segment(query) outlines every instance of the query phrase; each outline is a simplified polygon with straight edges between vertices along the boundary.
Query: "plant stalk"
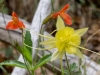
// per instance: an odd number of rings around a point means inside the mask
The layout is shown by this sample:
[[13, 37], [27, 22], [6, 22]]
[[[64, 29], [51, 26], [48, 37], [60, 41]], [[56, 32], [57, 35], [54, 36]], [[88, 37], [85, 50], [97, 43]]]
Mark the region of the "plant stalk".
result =
[[67, 54], [65, 52], [66, 61], [69, 73], [71, 75], [70, 67], [68, 61]]

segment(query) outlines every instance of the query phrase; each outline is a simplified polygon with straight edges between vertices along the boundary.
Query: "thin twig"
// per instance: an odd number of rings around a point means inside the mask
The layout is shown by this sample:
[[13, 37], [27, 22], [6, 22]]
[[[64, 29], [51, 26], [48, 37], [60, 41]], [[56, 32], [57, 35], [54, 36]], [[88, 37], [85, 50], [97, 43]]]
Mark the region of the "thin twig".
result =
[[62, 58], [60, 58], [60, 62], [61, 68], [61, 74], [64, 75], [63, 67], [62, 62]]
[[84, 47], [88, 41], [95, 35], [99, 32], [100, 32], [100, 29], [98, 30], [93, 34], [89, 37], [88, 38], [86, 41]]

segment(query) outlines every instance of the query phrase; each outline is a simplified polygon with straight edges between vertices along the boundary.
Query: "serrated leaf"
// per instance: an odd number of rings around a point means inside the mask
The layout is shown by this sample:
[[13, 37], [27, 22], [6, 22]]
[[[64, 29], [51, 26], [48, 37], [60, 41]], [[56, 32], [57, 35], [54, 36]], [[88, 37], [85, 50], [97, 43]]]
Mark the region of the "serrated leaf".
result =
[[29, 49], [28, 51], [26, 47], [21, 48], [23, 49], [23, 54], [26, 60], [31, 64], [32, 64], [32, 56], [29, 51]]
[[29, 46], [31, 46], [29, 47], [25, 46], [29, 51], [32, 55], [32, 48], [29, 48], [32, 47], [31, 35], [29, 31], [26, 31], [26, 33], [24, 39], [24, 43]]
[[64, 70], [65, 75], [70, 75], [68, 70]]
[[45, 64], [49, 61], [50, 61], [51, 54], [47, 55], [46, 55], [41, 58], [35, 65], [32, 69], [33, 70], [34, 70], [41, 66]]
[[76, 63], [74, 63], [70, 65], [71, 72], [72, 71], [73, 71], [77, 69], [78, 67], [77, 68]]
[[[77, 67], [76, 63], [73, 63], [69, 65], [71, 73], [71, 75], [81, 75], [81, 71], [77, 71], [78, 65]], [[68, 71], [68, 67], [65, 71], [64, 69], [64, 73], [67, 75], [70, 75], [70, 72]]]
[[32, 55], [29, 51], [29, 50], [26, 49], [28, 48], [24, 47], [26, 46], [22, 47], [16, 42], [15, 41], [15, 45], [17, 49], [24, 57], [31, 65], [32, 63]]
[[22, 68], [25, 68], [26, 70], [26, 68], [25, 64], [19, 61], [13, 60], [6, 60], [8, 61], [1, 62], [0, 65], [3, 65], [14, 66]]
[[81, 71], [77, 71], [72, 74], [73, 75], [81, 75], [82, 72]]

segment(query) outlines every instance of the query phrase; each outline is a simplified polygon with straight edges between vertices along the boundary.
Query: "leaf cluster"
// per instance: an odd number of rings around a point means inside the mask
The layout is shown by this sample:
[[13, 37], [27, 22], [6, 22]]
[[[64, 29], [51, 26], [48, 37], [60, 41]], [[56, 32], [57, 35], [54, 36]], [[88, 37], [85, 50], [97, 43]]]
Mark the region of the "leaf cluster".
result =
[[[76, 63], [73, 63], [69, 65], [71, 73], [71, 75], [81, 75], [81, 71], [79, 69], [78, 71], [78, 66], [76, 66]], [[65, 75], [70, 75], [69, 70], [68, 72], [68, 68], [65, 70], [64, 71]]]

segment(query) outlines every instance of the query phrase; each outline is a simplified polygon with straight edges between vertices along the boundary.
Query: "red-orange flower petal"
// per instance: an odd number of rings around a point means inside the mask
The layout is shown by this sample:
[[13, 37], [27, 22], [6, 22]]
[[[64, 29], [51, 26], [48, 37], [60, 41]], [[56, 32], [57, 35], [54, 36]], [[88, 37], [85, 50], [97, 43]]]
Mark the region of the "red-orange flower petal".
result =
[[19, 21], [18, 26], [18, 27], [22, 29], [23, 28], [25, 28], [25, 24], [24, 26], [23, 22]]
[[13, 21], [11, 21], [7, 24], [6, 29], [11, 29], [12, 30], [20, 28], [16, 25], [12, 23], [14, 22]]
[[59, 12], [55, 12], [57, 13], [52, 14], [52, 18], [57, 18], [59, 14], [60, 16], [60, 13]]
[[12, 21], [8, 22], [8, 23], [6, 27], [6, 29], [10, 29], [14, 30], [15, 29], [19, 29], [17, 28], [21, 29], [25, 28], [25, 24], [24, 26], [23, 22], [19, 21], [19, 20], [16, 13], [14, 11], [12, 14]]
[[16, 13], [14, 12], [12, 12], [12, 17], [16, 17], [18, 20], [18, 17]]
[[69, 7], [71, 5], [67, 4], [60, 10], [60, 13], [64, 13]]
[[72, 24], [72, 20], [70, 16], [68, 14], [64, 13], [60, 14], [60, 15], [64, 20], [66, 24], [71, 25]]

